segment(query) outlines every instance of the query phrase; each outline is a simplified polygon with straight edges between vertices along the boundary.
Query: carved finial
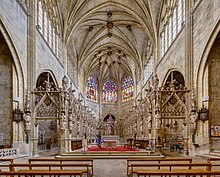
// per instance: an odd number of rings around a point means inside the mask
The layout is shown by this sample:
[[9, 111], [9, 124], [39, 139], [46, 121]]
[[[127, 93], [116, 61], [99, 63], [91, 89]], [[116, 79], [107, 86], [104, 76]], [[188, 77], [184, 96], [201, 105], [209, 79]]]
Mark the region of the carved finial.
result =
[[191, 112], [197, 112], [196, 103], [196, 98], [194, 85], [192, 89], [191, 100]]
[[153, 80], [154, 91], [155, 90], [159, 89], [158, 88], [159, 80], [156, 73], [154, 73], [153, 77], [154, 75]]
[[31, 89], [27, 88], [26, 98], [25, 107], [25, 113], [30, 113], [31, 112], [30, 103], [30, 90]]

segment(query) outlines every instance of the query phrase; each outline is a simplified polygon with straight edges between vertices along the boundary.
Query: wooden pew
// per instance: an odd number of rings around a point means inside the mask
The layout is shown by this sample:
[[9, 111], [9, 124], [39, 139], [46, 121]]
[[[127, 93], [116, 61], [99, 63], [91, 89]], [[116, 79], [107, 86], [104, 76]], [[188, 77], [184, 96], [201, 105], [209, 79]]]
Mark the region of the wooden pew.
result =
[[75, 177], [80, 176], [78, 177], [83, 177], [83, 171], [81, 170], [77, 170], [65, 171], [61, 170], [57, 171], [36, 171], [38, 170], [34, 171], [28, 170], [26, 171], [3, 171], [1, 172], [0, 170], [0, 176], [3, 177], [5, 176], [6, 177], [10, 176], [15, 177], [21, 177], [23, 176], [28, 177], [32, 176], [31, 177], [39, 176], [43, 177], [46, 176], [44, 177], [52, 176], [67, 177], [67, 175], [71, 177], [71, 176]]
[[[212, 169], [215, 170], [220, 170], [219, 166], [220, 168], [220, 158], [208, 158], [207, 161], [208, 164], [209, 162], [212, 166]], [[217, 169], [217, 167], [218, 167], [218, 168]]]
[[150, 158], [128, 158], [127, 161], [127, 175], [131, 174], [130, 173], [131, 164], [138, 163], [157, 163], [155, 164], [166, 163], [172, 162], [179, 163], [183, 162], [186, 163], [192, 163], [192, 158], [152, 158], [154, 159]]
[[44, 164], [40, 163], [42, 164], [9, 164], [11, 171], [27, 173], [26, 172], [38, 173], [51, 172], [56, 173], [61, 171], [64, 173], [71, 174], [75, 175], [74, 174], [80, 175], [80, 173], [87, 173], [87, 176], [91, 176], [91, 172], [89, 169], [89, 164], [50, 164]]
[[6, 158], [8, 159], [0, 159], [0, 171], [3, 171], [3, 168], [5, 167], [9, 168], [8, 169], [9, 172], [10, 170], [9, 164], [13, 164], [14, 163], [14, 159], [10, 158]]
[[137, 173], [137, 175], [138, 177], [145, 176], [143, 177], [150, 176], [148, 177], [153, 176], [158, 176], [156, 177], [161, 176], [161, 177], [164, 176], [170, 176], [168, 177], [176, 176], [174, 177], [184, 176], [188, 177], [190, 176], [197, 177], [195, 176], [204, 177], [202, 176], [206, 177], [211, 176], [219, 177], [220, 173], [220, 171], [204, 171], [198, 172], [200, 171], [194, 171], [192, 170], [187, 172], [183, 171], [167, 171], [169, 172], [161, 171], [153, 171], [141, 172], [141, 171]]
[[[154, 171], [158, 173], [161, 172], [165, 173], [168, 172], [187, 172], [185, 173], [192, 172], [198, 172], [211, 171], [211, 164], [209, 163], [178, 163], [172, 164], [168, 163], [160, 164], [145, 164], [141, 163], [143, 164], [131, 164], [131, 171], [129, 175], [129, 176], [133, 176], [134, 172], [136, 174], [146, 175], [150, 172], [152, 172]], [[197, 168], [194, 168], [195, 167]], [[205, 169], [202, 169], [203, 168]]]
[[[73, 164], [77, 163], [82, 162], [82, 164], [84, 163], [88, 163], [89, 165], [89, 169], [91, 173], [91, 175], [94, 175], [93, 164], [93, 159], [91, 158], [54, 158], [56, 159], [52, 158], [29, 158], [28, 160], [29, 164], [34, 164], [38, 163], [36, 164], [43, 163], [54, 163], [65, 164], [69, 163]], [[62, 167], [61, 168], [62, 170]]]
[[[71, 173], [66, 171], [48, 172], [50, 171], [40, 172], [33, 172], [29, 171], [25, 172], [16, 172], [14, 171], [10, 172], [2, 171], [4, 172], [0, 172], [0, 175], [1, 177], [6, 176], [20, 177], [23, 176], [34, 176], [36, 175], [44, 177], [45, 176], [59, 176], [61, 177], [62, 175], [64, 176], [69, 175], [69, 176], [71, 175], [75, 177], [75, 176], [79, 176], [82, 177], [82, 173], [79, 172], [74, 174], [75, 173]], [[149, 171], [146, 174], [149, 176], [170, 176], [172, 177], [174, 175], [176, 176], [174, 177], [182, 175], [185, 176], [197, 176], [201, 177], [204, 175], [206, 176], [204, 177], [210, 176], [214, 176], [216, 177], [220, 175], [220, 171], [212, 171], [196, 172], [190, 171], [192, 172], [171, 172], [173, 171], [165, 172], [161, 172], [163, 171], [158, 172], [152, 171], [153, 172]], [[145, 172], [143, 175], [140, 171], [140, 173], [138, 173], [138, 177], [144, 176], [145, 177], [146, 177]]]

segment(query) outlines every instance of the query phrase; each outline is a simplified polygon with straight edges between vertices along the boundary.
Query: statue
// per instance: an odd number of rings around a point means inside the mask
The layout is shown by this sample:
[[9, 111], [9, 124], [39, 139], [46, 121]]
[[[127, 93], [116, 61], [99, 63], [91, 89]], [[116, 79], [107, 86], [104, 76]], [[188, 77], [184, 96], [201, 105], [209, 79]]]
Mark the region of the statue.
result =
[[151, 113], [149, 113], [147, 119], [147, 128], [150, 130], [152, 127], [152, 118]]
[[68, 80], [67, 76], [64, 76], [62, 80], [62, 82], [63, 90], [66, 91], [68, 87], [69, 78]]
[[26, 133], [29, 133], [31, 130], [31, 116], [30, 101], [30, 91], [28, 87], [26, 96], [25, 109], [25, 113], [23, 117], [25, 122], [24, 123], [25, 128], [24, 126], [24, 128]]
[[69, 132], [72, 133], [73, 131], [74, 120], [73, 115], [72, 113], [69, 113]]
[[31, 131], [31, 123], [30, 125], [31, 117], [30, 112], [28, 112], [24, 114], [24, 122], [25, 120], [24, 124], [25, 128], [25, 132], [27, 133]]
[[161, 123], [161, 117], [158, 110], [157, 112], [156, 110], [155, 117], [155, 129], [160, 129]]
[[191, 132], [195, 132], [196, 130], [196, 124], [198, 116], [199, 115], [195, 112], [191, 112], [190, 115], [190, 120], [189, 118], [190, 122], [189, 120], [190, 124], [190, 130]]
[[106, 126], [107, 130], [107, 135], [113, 135], [113, 125], [114, 121], [111, 114], [110, 114], [109, 118], [107, 120], [106, 124], [107, 128]]
[[191, 104], [190, 119], [189, 117], [190, 123], [190, 128], [191, 132], [195, 132], [196, 130], [196, 123], [198, 116], [196, 106], [196, 102], [195, 91], [194, 86], [192, 90], [191, 100]]
[[156, 73], [154, 73], [153, 78], [153, 84], [154, 90], [157, 90], [158, 89], [159, 81], [159, 80]]
[[60, 127], [61, 130], [65, 130], [66, 128], [66, 117], [63, 111], [61, 114]]

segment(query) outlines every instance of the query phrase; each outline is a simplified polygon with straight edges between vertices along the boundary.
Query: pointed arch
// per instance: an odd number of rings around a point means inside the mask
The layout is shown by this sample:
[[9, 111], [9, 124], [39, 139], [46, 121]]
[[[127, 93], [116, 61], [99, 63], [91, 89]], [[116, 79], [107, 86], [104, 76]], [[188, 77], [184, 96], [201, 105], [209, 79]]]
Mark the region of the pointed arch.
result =
[[97, 102], [98, 98], [98, 85], [96, 80], [94, 76], [90, 75], [91, 76], [87, 79], [86, 86], [86, 97], [88, 100]]
[[117, 87], [115, 83], [111, 80], [107, 80], [104, 84], [102, 88], [102, 93], [103, 103], [116, 103], [117, 101]]
[[45, 70], [41, 72], [37, 78], [36, 83], [36, 88], [40, 87], [38, 86], [44, 87], [48, 79], [49, 79], [49, 81], [52, 85], [52, 87], [58, 87], [58, 84], [56, 79], [52, 71], [48, 70]]
[[124, 78], [122, 82], [122, 102], [125, 102], [130, 100], [134, 98], [134, 82], [132, 77], [130, 76], [128, 76]]

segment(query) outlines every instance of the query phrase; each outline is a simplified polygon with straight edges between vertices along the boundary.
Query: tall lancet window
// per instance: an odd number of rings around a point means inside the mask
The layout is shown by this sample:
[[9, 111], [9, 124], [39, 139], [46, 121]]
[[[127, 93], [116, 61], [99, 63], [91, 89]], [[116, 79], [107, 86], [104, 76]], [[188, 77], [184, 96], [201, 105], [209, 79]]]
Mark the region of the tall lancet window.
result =
[[109, 80], [103, 85], [103, 102], [106, 103], [113, 103], [117, 102], [117, 87], [115, 83], [113, 81]]
[[134, 84], [133, 80], [131, 76], [127, 76], [129, 77], [125, 77], [122, 84], [122, 100], [123, 102], [133, 99], [134, 88]]
[[87, 81], [86, 83], [86, 87], [87, 99], [93, 101], [97, 102], [98, 94], [97, 83], [94, 77], [92, 76], [90, 76]]

